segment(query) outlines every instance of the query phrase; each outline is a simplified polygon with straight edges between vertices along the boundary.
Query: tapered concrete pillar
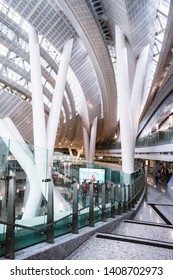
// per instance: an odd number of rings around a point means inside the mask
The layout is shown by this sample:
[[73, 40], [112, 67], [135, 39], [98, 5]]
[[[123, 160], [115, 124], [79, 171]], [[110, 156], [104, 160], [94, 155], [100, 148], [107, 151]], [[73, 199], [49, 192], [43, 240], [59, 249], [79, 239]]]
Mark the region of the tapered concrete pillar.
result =
[[71, 148], [68, 148], [70, 156], [73, 158], [73, 153]]
[[37, 147], [41, 148], [46, 149], [46, 137], [45, 122], [44, 107], [43, 96], [42, 81], [41, 70], [40, 55], [39, 44], [38, 35], [36, 31], [33, 27], [29, 27], [29, 44], [30, 58], [31, 80], [32, 96], [33, 118], [34, 140], [34, 145]]
[[36, 216], [38, 212], [42, 196], [39, 182], [36, 169], [34, 164], [32, 160], [22, 147], [20, 142], [17, 141], [12, 134], [5, 124], [1, 119], [0, 121], [0, 134], [3, 140], [7, 147], [9, 147], [10, 151], [14, 156], [27, 175], [30, 185], [30, 189], [35, 191], [30, 191], [27, 200], [25, 207], [24, 213], [22, 218], [28, 218]]
[[54, 148], [56, 137], [59, 121], [60, 112], [61, 110], [64, 93], [67, 76], [68, 68], [71, 54], [73, 42], [71, 38], [65, 45], [62, 54], [58, 73], [54, 92], [51, 107], [49, 114], [48, 122], [47, 127], [47, 148], [50, 154], [49, 155], [49, 161], [52, 161]]
[[7, 117], [3, 119], [3, 122], [6, 126], [10, 132], [14, 137], [15, 140], [19, 142], [21, 146], [29, 157], [31, 158], [34, 163], [34, 157], [33, 153], [26, 143], [16, 127], [12, 120], [8, 117]]
[[140, 113], [141, 105], [143, 90], [144, 81], [146, 73], [148, 57], [149, 49], [149, 45], [147, 45], [141, 52], [137, 61], [136, 69], [133, 84], [131, 98], [131, 103], [132, 121], [133, 125], [134, 141], [134, 145], [136, 139], [138, 126], [139, 122]]
[[95, 149], [96, 141], [96, 137], [97, 127], [98, 117], [96, 116], [93, 121], [91, 128], [90, 141], [89, 157], [89, 162], [94, 163]]
[[[32, 95], [33, 118], [34, 140], [34, 149], [35, 163], [40, 184], [43, 196], [47, 199], [48, 197], [48, 185], [47, 181], [51, 176], [50, 171], [49, 173], [50, 160], [53, 156], [53, 152], [51, 146], [49, 145], [50, 139], [54, 139], [54, 132], [56, 136], [56, 131], [51, 132], [54, 127], [49, 129], [47, 134], [48, 138], [46, 137], [45, 118], [44, 111], [43, 94], [42, 85], [41, 70], [40, 57], [39, 46], [38, 35], [35, 29], [31, 27], [29, 30], [29, 36], [30, 58], [31, 75]], [[58, 205], [63, 202], [63, 210], [69, 210], [69, 205], [54, 187], [54, 204], [57, 211]], [[52, 100], [53, 105], [54, 109], [52, 113], [53, 117], [50, 118], [50, 125], [47, 127], [51, 126], [52, 122], [57, 124], [56, 117], [54, 113], [55, 108], [56, 104], [55, 100]], [[62, 81], [65, 78], [61, 75]], [[59, 87], [62, 88], [61, 84], [58, 84]], [[49, 149], [51, 152], [50, 154]]]
[[45, 120], [44, 107], [43, 96], [42, 81], [41, 70], [40, 55], [38, 35], [36, 31], [33, 27], [29, 27], [29, 40], [30, 62], [31, 83], [32, 93], [32, 100], [33, 120], [34, 142], [34, 152], [35, 162], [40, 183], [43, 195], [47, 198], [47, 189], [46, 185], [42, 180], [48, 177], [47, 154], [46, 135]]
[[78, 149], [77, 152], [77, 160], [79, 160], [82, 153], [83, 153], [83, 149]]
[[121, 135], [121, 139], [122, 161], [122, 171], [126, 173], [131, 174], [134, 170], [134, 157], [133, 138], [133, 134], [131, 114], [130, 97], [129, 77], [128, 72], [128, 67], [127, 52], [125, 40], [125, 37], [121, 30], [119, 26], [116, 25], [115, 28], [116, 47], [117, 65], [117, 87], [119, 102], [120, 127]]
[[86, 161], [89, 161], [89, 134], [86, 128], [84, 126], [83, 129], [83, 133], [84, 147], [84, 152]]

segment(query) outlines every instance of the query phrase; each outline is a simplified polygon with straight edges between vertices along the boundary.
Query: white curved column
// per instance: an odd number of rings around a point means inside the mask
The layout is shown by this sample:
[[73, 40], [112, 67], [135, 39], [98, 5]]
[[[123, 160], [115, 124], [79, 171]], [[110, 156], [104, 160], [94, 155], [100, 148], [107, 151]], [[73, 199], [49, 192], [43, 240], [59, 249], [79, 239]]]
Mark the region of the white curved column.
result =
[[3, 122], [14, 137], [15, 140], [19, 142], [21, 146], [25, 151], [30, 158], [31, 158], [33, 162], [34, 161], [34, 157], [32, 151], [31, 151], [26, 143], [18, 130], [12, 120], [8, 117], [7, 117], [3, 119]]
[[117, 88], [119, 103], [120, 126], [121, 139], [122, 161], [122, 171], [129, 174], [134, 171], [134, 157], [133, 138], [132, 121], [131, 117], [130, 96], [129, 77], [128, 72], [128, 68], [127, 51], [125, 41], [125, 37], [121, 30], [119, 26], [116, 25], [115, 28], [116, 47], [117, 63]]
[[[42, 192], [41, 187], [40, 180], [37, 169], [33, 160], [30, 155], [26, 151], [26, 144], [23, 146], [20, 141], [18, 141], [17, 137], [21, 137], [14, 124], [8, 120], [8, 128], [4, 121], [0, 120], [0, 135], [4, 141], [4, 142], [14, 156], [25, 172], [27, 176], [29, 183], [29, 191], [27, 197], [25, 197], [24, 205], [25, 207], [22, 219], [31, 218], [37, 216], [39, 208], [41, 203], [42, 197]], [[63, 211], [68, 211], [70, 208], [69, 204], [65, 200], [59, 192], [54, 188], [54, 195], [55, 215], [58, 216]], [[47, 183], [43, 182], [42, 185], [45, 184], [45, 189]], [[10, 140], [10, 145], [8, 144]]]
[[[65, 45], [63, 49], [63, 50], [59, 67], [56, 83], [52, 100], [52, 102], [47, 125], [47, 146], [48, 156], [47, 158], [48, 162], [48, 166], [50, 166], [53, 158], [53, 154], [55, 143], [58, 126], [59, 122], [59, 118], [62, 104], [65, 87], [66, 82], [69, 63], [72, 49], [73, 40], [71, 38]], [[69, 205], [54, 187], [54, 198], [55, 212], [60, 202], [63, 209], [64, 210], [69, 210]]]
[[86, 161], [89, 161], [89, 135], [87, 130], [84, 126], [83, 128], [83, 135], [84, 145], [84, 149], [85, 157]]
[[134, 136], [134, 140], [135, 142], [136, 138], [138, 126], [139, 121], [141, 104], [142, 98], [144, 81], [146, 73], [147, 67], [148, 56], [149, 50], [149, 45], [147, 45], [141, 52], [140, 54], [137, 62], [135, 74], [133, 84], [131, 98], [131, 107], [132, 117]]
[[41, 70], [40, 55], [39, 46], [38, 35], [36, 31], [33, 27], [30, 27], [29, 32], [29, 42], [30, 60], [31, 76], [32, 98], [33, 115], [34, 135], [34, 145], [37, 147], [41, 147], [45, 149], [46, 149], [46, 137], [45, 122], [44, 109], [43, 96], [42, 81]]
[[47, 197], [47, 191], [46, 184], [41, 181], [48, 177], [47, 157], [46, 144], [46, 133], [45, 122], [44, 107], [43, 96], [42, 81], [41, 70], [40, 55], [38, 35], [34, 27], [29, 27], [29, 40], [30, 62], [31, 76], [32, 98], [33, 121], [34, 141], [34, 150], [35, 162], [36, 166], [43, 195]]
[[96, 137], [97, 127], [98, 117], [96, 116], [93, 121], [91, 128], [90, 142], [89, 155], [89, 161], [90, 163], [94, 163], [95, 148], [96, 142]]
[[77, 152], [77, 159], [79, 160], [80, 159], [80, 155], [83, 153], [83, 149], [78, 149]]
[[[30, 57], [31, 74], [32, 96], [33, 119], [34, 139], [34, 149], [35, 163], [40, 184], [42, 192], [47, 201], [48, 191], [48, 183], [44, 182], [43, 181], [51, 176], [50, 171], [50, 167], [49, 169], [50, 163], [48, 149], [50, 149], [47, 144], [47, 142], [50, 136], [48, 131], [48, 138], [47, 140], [46, 133], [45, 121], [44, 108], [43, 96], [42, 83], [41, 72], [40, 55], [39, 46], [38, 35], [35, 29], [31, 27], [29, 30], [29, 35]], [[54, 205], [55, 209], [63, 200], [64, 209], [69, 209], [69, 205], [57, 191], [56, 193], [54, 188]], [[51, 121], [56, 123], [56, 116], [53, 114]], [[51, 155], [53, 158], [53, 152], [51, 149]], [[55, 138], [56, 136], [56, 130], [55, 132]]]
[[[7, 147], [9, 147], [10, 151], [14, 156], [18, 162], [25, 172], [28, 177], [28, 178], [30, 185], [30, 190], [25, 207], [24, 213], [22, 219], [26, 218], [30, 218], [36, 216], [39, 208], [42, 196], [39, 182], [35, 166], [31, 158], [26, 153], [19, 142], [15, 139], [11, 132], [6, 126], [4, 122], [0, 119], [0, 134], [3, 140]], [[9, 143], [9, 138], [10, 140], [10, 146]]]
[[73, 158], [73, 153], [71, 148], [68, 148], [70, 156]]
[[49, 162], [52, 161], [54, 148], [59, 121], [59, 118], [62, 104], [64, 92], [66, 82], [69, 63], [72, 49], [73, 40], [71, 38], [65, 45], [63, 49], [63, 50], [59, 67], [58, 75], [57, 76], [55, 88], [52, 100], [52, 102], [47, 125], [47, 148], [49, 152]]

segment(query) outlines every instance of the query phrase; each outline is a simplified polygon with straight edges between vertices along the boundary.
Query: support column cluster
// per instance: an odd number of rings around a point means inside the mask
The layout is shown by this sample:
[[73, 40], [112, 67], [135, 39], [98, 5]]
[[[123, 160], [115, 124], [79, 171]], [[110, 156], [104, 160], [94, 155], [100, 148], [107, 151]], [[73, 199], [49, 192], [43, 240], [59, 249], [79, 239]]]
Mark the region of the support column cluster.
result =
[[149, 46], [147, 46], [143, 49], [138, 58], [136, 65], [136, 69], [132, 88], [132, 92], [130, 92], [129, 81], [128, 65], [128, 61], [126, 43], [125, 35], [124, 35], [119, 26], [116, 25], [115, 28], [116, 48], [117, 64], [117, 87], [119, 102], [120, 124], [121, 141], [122, 159], [122, 172], [129, 174], [133, 173], [134, 169], [134, 151], [139, 119], [141, 102], [142, 98], [143, 88], [146, 71], [148, 55], [149, 51]]
[[93, 121], [92, 126], [91, 124], [90, 134], [85, 127], [83, 127], [83, 131], [84, 145], [85, 157], [86, 161], [91, 162], [89, 163], [94, 163], [95, 148], [96, 138], [97, 127], [98, 117], [96, 116]]
[[[40, 59], [40, 55], [38, 35], [36, 31], [33, 27], [30, 27], [29, 32], [30, 63], [31, 73], [32, 98], [33, 120], [34, 144], [34, 154], [28, 149], [27, 145], [12, 121], [9, 119], [0, 120], [0, 126], [1, 136], [10, 139], [10, 150], [26, 173], [30, 186], [29, 193], [22, 218], [29, 218], [37, 216], [43, 194], [46, 200], [48, 199], [48, 186], [47, 179], [51, 176], [50, 172], [50, 168], [52, 161], [54, 148], [59, 121], [60, 111], [62, 103], [70, 57], [72, 49], [73, 39], [69, 40], [65, 45], [62, 54], [54, 92], [48, 120], [47, 128], [45, 123], [44, 102], [43, 97], [42, 80]], [[59, 206], [59, 213], [63, 210], [69, 210], [70, 206], [56, 189], [54, 187], [54, 198], [55, 212], [56, 214]]]

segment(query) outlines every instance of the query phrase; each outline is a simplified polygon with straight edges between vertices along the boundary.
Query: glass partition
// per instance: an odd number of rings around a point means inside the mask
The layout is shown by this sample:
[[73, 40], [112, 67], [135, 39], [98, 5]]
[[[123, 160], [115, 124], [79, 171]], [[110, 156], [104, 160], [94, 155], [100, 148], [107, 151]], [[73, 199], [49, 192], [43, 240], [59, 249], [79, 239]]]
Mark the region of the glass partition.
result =
[[[64, 161], [58, 161], [55, 165], [51, 166], [51, 153], [47, 150], [29, 145], [12, 140], [0, 138], [0, 207], [0, 256], [9, 256], [4, 252], [7, 246], [6, 237], [11, 233], [13, 242], [10, 249], [8, 244], [8, 250], [12, 250], [16, 251], [21, 249], [43, 241], [52, 243], [54, 238], [71, 232], [77, 233], [79, 229], [88, 226], [92, 226], [99, 221], [104, 221], [108, 218], [127, 211], [130, 207], [131, 201], [135, 202], [137, 196], [144, 187], [144, 180], [140, 180], [144, 175], [141, 169], [132, 174], [128, 175], [110, 168], [96, 164], [91, 164], [82, 160]], [[12, 194], [14, 197], [14, 211], [7, 201]], [[8, 218], [7, 213], [9, 209], [14, 217], [14, 221]], [[14, 186], [13, 190], [9, 188], [9, 180], [13, 180]]]
[[[135, 145], [137, 147], [145, 147], [161, 145], [172, 143], [173, 143], [173, 127], [170, 127], [166, 130], [162, 131], [158, 131], [151, 133], [146, 136], [138, 138]], [[96, 150], [117, 149], [121, 149], [121, 142], [113, 142], [111, 143], [107, 142], [100, 144], [100, 143], [96, 145]]]
[[167, 130], [155, 132], [150, 134], [146, 137], [142, 137], [137, 139], [136, 143], [136, 147], [141, 147], [154, 146], [168, 144], [173, 142], [173, 127], [171, 127], [167, 129]]
[[[5, 179], [8, 174], [8, 167], [9, 147], [9, 140], [6, 139], [6, 140], [5, 144], [0, 137], [0, 221], [2, 222], [6, 222], [7, 220], [7, 211], [8, 195], [7, 182]], [[6, 234], [6, 225], [2, 223], [0, 223], [0, 255], [3, 255], [4, 253], [4, 246]]]

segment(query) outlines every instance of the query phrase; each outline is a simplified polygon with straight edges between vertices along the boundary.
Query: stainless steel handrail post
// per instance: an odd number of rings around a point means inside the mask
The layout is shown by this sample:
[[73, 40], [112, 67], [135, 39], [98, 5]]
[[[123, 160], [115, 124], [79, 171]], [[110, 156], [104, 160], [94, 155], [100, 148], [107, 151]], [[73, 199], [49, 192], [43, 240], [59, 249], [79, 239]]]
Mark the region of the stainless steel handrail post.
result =
[[94, 227], [94, 194], [93, 183], [92, 183], [88, 186], [90, 186], [89, 193], [89, 199], [90, 203], [89, 204], [89, 225], [90, 227]]
[[77, 184], [76, 181], [73, 185], [73, 207], [72, 222], [72, 233], [77, 234], [78, 234], [78, 193]]
[[5, 180], [6, 181], [6, 185], [8, 189], [8, 193], [7, 212], [7, 221], [8, 225], [6, 227], [5, 249], [4, 253], [4, 257], [10, 259], [14, 259], [15, 238], [15, 225], [14, 227], [15, 221], [15, 204], [16, 186], [16, 179], [11, 171], [10, 174], [11, 175], [2, 177], [1, 180]]
[[102, 221], [105, 222], [106, 222], [106, 189], [105, 184], [102, 184]]
[[47, 225], [46, 238], [46, 242], [49, 243], [54, 243], [54, 212], [54, 206], [53, 189], [53, 185], [51, 181], [51, 179], [47, 179], [43, 180], [47, 183], [48, 183], [48, 198], [47, 215]]

